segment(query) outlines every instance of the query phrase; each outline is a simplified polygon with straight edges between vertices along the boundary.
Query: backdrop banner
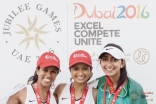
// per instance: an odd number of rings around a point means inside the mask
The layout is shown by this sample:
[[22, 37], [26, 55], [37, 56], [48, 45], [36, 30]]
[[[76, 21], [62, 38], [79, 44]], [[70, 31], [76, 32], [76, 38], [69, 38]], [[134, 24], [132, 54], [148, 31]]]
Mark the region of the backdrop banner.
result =
[[[111, 2], [106, 0], [90, 1], [63, 1], [45, 0], [47, 1], [39, 0], [35, 1], [29, 0], [14, 0], [12, 1], [7, 0], [3, 1], [0, 1], [0, 11], [1, 15], [0, 22], [0, 50], [1, 48], [0, 57], [1, 62], [0, 83], [0, 104], [5, 104], [9, 96], [15, 93], [19, 90], [25, 87], [29, 78], [34, 74], [36, 68], [36, 64], [37, 60], [42, 53], [47, 51], [49, 52], [53, 52], [60, 58], [61, 66], [61, 71], [58, 75], [54, 83], [56, 87], [60, 83], [65, 83], [70, 82], [71, 75], [68, 66], [68, 59], [71, 53], [76, 50], [82, 49], [90, 53], [93, 63], [93, 75], [89, 82], [93, 82], [97, 78], [105, 75], [101, 68], [99, 63], [98, 56], [102, 49], [108, 43], [114, 43], [119, 45], [123, 48], [126, 60], [128, 76], [137, 81], [143, 88], [145, 92], [142, 92], [145, 96], [149, 104], [156, 104], [156, 91], [154, 81], [156, 77], [154, 69], [155, 67], [156, 49], [152, 46], [156, 44], [156, 32], [154, 26], [154, 22], [156, 18], [156, 8], [154, 1], [136, 0], [127, 1], [121, 0]], [[91, 85], [96, 86], [97, 82]]]

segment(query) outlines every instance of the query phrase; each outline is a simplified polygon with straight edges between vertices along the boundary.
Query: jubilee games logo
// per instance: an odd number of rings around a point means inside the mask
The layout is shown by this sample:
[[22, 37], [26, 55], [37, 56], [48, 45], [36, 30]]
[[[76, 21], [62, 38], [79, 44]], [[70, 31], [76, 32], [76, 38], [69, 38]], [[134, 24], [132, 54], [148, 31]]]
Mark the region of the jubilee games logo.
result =
[[62, 28], [61, 27], [59, 17], [56, 15], [59, 14], [55, 11], [49, 6], [44, 3], [42, 4], [27, 3], [19, 5], [13, 10], [10, 10], [10, 12], [7, 17], [4, 21], [3, 32], [4, 37], [5, 35], [5, 43], [9, 45], [12, 51], [9, 53], [14, 57], [19, 60], [24, 62], [29, 63], [31, 62], [32, 58], [37, 58], [39, 57], [39, 53], [43, 51], [47, 51], [54, 52], [53, 45], [59, 44], [59, 40], [58, 36], [60, 36]]

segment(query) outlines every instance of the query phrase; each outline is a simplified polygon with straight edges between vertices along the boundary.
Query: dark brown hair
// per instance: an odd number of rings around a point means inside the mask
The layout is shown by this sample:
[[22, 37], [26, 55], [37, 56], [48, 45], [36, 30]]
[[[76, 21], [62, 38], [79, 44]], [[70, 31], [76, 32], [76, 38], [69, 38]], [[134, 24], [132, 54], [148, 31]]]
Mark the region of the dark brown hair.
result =
[[[30, 77], [27, 82], [29, 85], [29, 83], [33, 84], [37, 82], [38, 78], [38, 76], [36, 72], [37, 71], [35, 71], [33, 76]], [[40, 70], [40, 66], [38, 66], [37, 69]]]

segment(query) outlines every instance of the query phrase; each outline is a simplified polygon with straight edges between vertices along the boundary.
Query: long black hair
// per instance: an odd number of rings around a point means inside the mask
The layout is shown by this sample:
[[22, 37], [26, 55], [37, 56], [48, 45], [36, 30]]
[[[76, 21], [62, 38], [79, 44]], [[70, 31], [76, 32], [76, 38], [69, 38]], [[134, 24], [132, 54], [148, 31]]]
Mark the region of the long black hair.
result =
[[[120, 69], [120, 75], [119, 79], [117, 83], [117, 86], [115, 91], [117, 91], [118, 88], [123, 84], [125, 80], [128, 80], [127, 72], [126, 65], [126, 63], [123, 68]], [[118, 45], [113, 43], [111, 43], [107, 44], [104, 48], [110, 46], [115, 47], [119, 49], [124, 53], [123, 49]], [[103, 56], [103, 55], [102, 53], [99, 57], [100, 60]], [[122, 61], [124, 61], [123, 59]]]
[[[36, 72], [37, 71], [35, 71], [33, 76], [30, 77], [27, 82], [29, 85], [29, 83], [33, 84], [37, 82], [38, 78], [38, 76]], [[40, 70], [40, 66], [39, 67], [38, 65], [37, 70]]]

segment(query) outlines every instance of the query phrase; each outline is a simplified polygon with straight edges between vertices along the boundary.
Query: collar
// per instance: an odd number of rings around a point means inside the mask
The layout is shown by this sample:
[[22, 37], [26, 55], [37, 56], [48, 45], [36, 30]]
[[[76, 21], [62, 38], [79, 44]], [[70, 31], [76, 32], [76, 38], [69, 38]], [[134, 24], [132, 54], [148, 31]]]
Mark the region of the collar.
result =
[[116, 90], [113, 88], [113, 84], [110, 78], [106, 75], [106, 80], [108, 87], [109, 85], [110, 90], [109, 90], [111, 94]]
[[[119, 95], [117, 96], [124, 97], [126, 96], [128, 91], [127, 92], [128, 88], [128, 82], [126, 82], [126, 83], [122, 89]], [[110, 95], [110, 86], [107, 84], [106, 93], [107, 91]], [[100, 87], [100, 90], [103, 91], [104, 85], [103, 83]], [[106, 81], [106, 77], [104, 77], [104, 84]], [[112, 94], [114, 94], [113, 92]]]

